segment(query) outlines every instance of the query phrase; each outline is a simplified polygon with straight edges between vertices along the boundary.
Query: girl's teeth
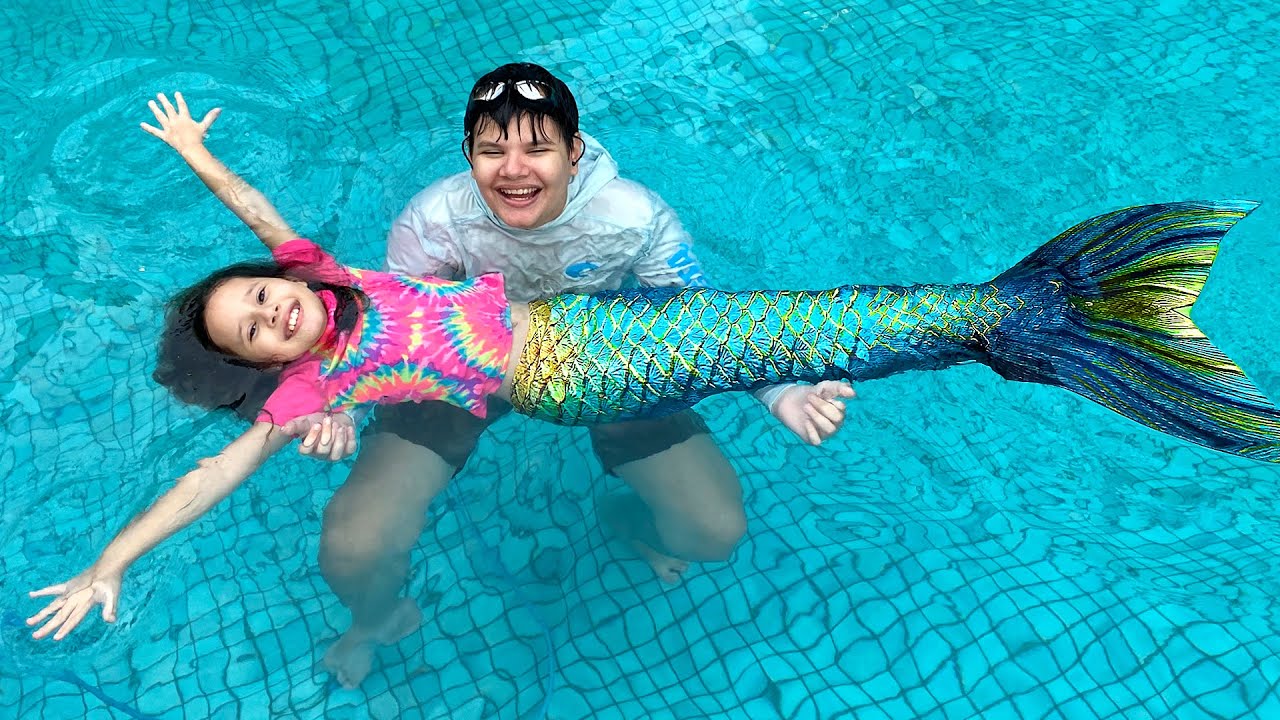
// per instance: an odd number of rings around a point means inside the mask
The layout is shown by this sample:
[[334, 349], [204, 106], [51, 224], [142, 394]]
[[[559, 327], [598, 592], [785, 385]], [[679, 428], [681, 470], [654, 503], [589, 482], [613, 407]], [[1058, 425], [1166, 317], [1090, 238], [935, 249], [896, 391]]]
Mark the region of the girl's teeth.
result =
[[300, 308], [294, 307], [289, 316], [287, 325], [289, 333], [292, 334], [296, 329]]

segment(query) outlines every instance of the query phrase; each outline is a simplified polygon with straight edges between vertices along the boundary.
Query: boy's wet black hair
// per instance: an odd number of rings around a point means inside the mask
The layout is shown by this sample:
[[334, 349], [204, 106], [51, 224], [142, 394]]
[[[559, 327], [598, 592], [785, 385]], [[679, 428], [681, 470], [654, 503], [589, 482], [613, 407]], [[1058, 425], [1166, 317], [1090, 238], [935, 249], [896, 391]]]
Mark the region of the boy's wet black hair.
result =
[[226, 408], [249, 420], [255, 419], [267, 397], [275, 388], [278, 368], [251, 363], [227, 353], [210, 338], [204, 316], [210, 296], [225, 281], [235, 278], [266, 278], [303, 279], [312, 291], [331, 290], [337, 300], [335, 319], [339, 332], [353, 330], [360, 317], [361, 307], [367, 303], [367, 297], [355, 288], [299, 278], [295, 270], [287, 270], [274, 263], [244, 262], [221, 269], [176, 294], [168, 303], [153, 379], [171, 391], [180, 401], [213, 410]]
[[[501, 130], [504, 140], [511, 121], [527, 115], [530, 119], [535, 142], [539, 142], [538, 133], [546, 134], [543, 123], [549, 120], [554, 124], [572, 155], [574, 137], [578, 134], [579, 113], [574, 96], [565, 83], [541, 66], [531, 63], [512, 63], [501, 66], [478, 79], [470, 92], [464, 118], [464, 133], [463, 144], [464, 154], [470, 159], [475, 136], [481, 132], [487, 123], [493, 123]], [[545, 87], [549, 92], [545, 99], [531, 100], [514, 89], [514, 83], [528, 81]], [[502, 83], [506, 84], [505, 90], [490, 101], [476, 97]]]

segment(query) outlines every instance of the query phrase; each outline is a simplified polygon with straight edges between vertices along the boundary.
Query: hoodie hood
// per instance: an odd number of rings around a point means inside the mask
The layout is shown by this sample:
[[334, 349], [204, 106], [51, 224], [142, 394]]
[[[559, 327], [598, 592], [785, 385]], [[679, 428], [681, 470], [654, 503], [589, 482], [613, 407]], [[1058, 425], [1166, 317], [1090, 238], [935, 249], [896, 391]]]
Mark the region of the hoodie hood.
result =
[[577, 175], [572, 177], [569, 184], [566, 205], [560, 215], [547, 224], [531, 229], [515, 228], [502, 221], [486, 203], [475, 180], [468, 174], [468, 183], [473, 197], [483, 215], [493, 224], [515, 237], [531, 241], [551, 236], [550, 242], [559, 242], [547, 230], [572, 222], [581, 210], [610, 182], [619, 177], [617, 164], [601, 144], [585, 132], [580, 132], [585, 147], [583, 155], [579, 162]]

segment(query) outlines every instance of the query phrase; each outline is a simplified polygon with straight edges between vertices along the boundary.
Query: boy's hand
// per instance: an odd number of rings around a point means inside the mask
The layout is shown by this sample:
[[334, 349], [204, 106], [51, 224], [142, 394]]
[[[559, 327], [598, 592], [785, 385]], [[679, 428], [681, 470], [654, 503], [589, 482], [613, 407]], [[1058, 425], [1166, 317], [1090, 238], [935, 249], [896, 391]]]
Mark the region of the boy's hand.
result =
[[141, 123], [141, 129], [162, 140], [182, 155], [188, 151], [201, 148], [208, 131], [221, 112], [221, 108], [215, 108], [209, 111], [200, 122], [196, 122], [191, 116], [182, 94], [178, 91], [175, 95], [176, 109], [164, 93], [159, 93], [156, 100], [149, 101], [148, 105], [159, 124], [159, 128], [146, 123]]
[[817, 446], [841, 428], [845, 418], [845, 399], [856, 397], [855, 391], [848, 382], [828, 380], [814, 385], [792, 385], [786, 388], [771, 409], [773, 415], [805, 442]]
[[33, 633], [32, 638], [41, 639], [56, 630], [53, 639], [59, 641], [76, 628], [95, 605], [103, 604], [102, 617], [108, 623], [116, 621], [116, 609], [121, 586], [122, 574], [114, 571], [99, 571], [95, 565], [88, 568], [70, 580], [28, 593], [31, 598], [53, 595], [57, 596], [41, 611], [26, 620], [28, 626], [36, 625], [53, 615], [42, 627]]
[[346, 458], [353, 454], [357, 447], [355, 428], [355, 422], [349, 413], [340, 412], [332, 415], [325, 413], [314, 413], [290, 420], [283, 428], [283, 433], [302, 438], [299, 448], [299, 453], [323, 460], [338, 461]]

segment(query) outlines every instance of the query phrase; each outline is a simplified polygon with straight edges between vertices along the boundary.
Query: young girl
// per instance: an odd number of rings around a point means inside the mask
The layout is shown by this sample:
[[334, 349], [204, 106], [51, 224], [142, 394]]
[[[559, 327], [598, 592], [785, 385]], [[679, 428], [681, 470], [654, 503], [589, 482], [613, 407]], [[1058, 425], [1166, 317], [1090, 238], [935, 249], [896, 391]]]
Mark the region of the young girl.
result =
[[[517, 303], [506, 300], [501, 275], [486, 275], [457, 283], [342, 267], [310, 241], [299, 239], [265, 199], [216, 160], [202, 144], [218, 110], [195, 122], [179, 93], [174, 108], [163, 95], [149, 104], [161, 127], [142, 126], [174, 148], [217, 196], [273, 251], [275, 265], [238, 265], [221, 271], [175, 298], [161, 358], [173, 367], [199, 358], [213, 363], [208, 369], [281, 369], [278, 389], [269, 397], [255, 424], [216, 456], [203, 461], [116, 536], [94, 564], [69, 581], [31, 593], [55, 598], [27, 624], [45, 623], [33, 636], [63, 638], [100, 602], [105, 621], [114, 621], [123, 571], [141, 555], [206, 512], [291, 438], [279, 426], [301, 416], [381, 403], [443, 399], [483, 417], [490, 394], [509, 400], [519, 412], [565, 424], [606, 422], [673, 412], [712, 394], [797, 380], [872, 379], [911, 369], [939, 369], [965, 362], [984, 362], [1005, 378], [1063, 386], [1155, 429], [1217, 449], [1269, 461], [1280, 461], [1280, 413], [1192, 323], [1187, 315], [1202, 286], [1222, 235], [1254, 206], [1250, 203], [1185, 203], [1139, 207], [1103, 215], [1072, 228], [988, 284], [844, 287], [820, 292], [722, 292], [706, 289], [645, 289]], [[178, 397], [195, 397], [195, 383], [174, 382]]]

